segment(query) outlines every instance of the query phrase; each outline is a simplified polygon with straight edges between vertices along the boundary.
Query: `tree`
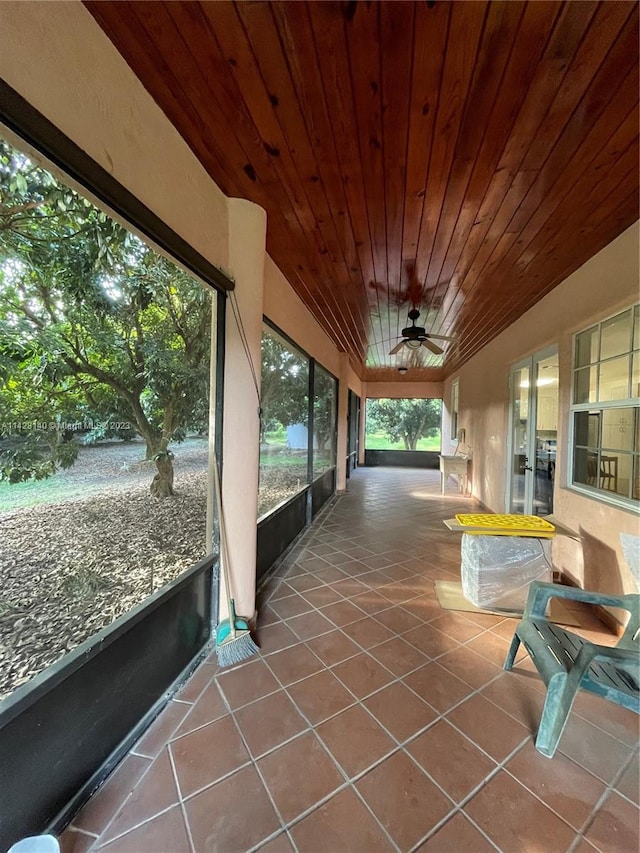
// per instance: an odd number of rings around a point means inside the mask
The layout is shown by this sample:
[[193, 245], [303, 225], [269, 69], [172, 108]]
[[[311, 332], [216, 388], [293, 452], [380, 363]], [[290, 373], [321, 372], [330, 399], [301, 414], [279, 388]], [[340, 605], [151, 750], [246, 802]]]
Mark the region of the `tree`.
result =
[[325, 371], [316, 366], [314, 374], [314, 434], [317, 451], [330, 454], [329, 465], [334, 463], [332, 448], [330, 443], [335, 435], [335, 422], [337, 402], [336, 385], [335, 380]]
[[[276, 422], [285, 427], [294, 424], [307, 424], [309, 408], [308, 386], [309, 372], [307, 359], [296, 352], [271, 331], [263, 333], [262, 347], [261, 402], [262, 409], [261, 426], [261, 444], [265, 439], [265, 434]], [[314, 420], [314, 437], [318, 451], [327, 451], [329, 442], [334, 433], [336, 408], [337, 404], [335, 380], [324, 370], [316, 366], [314, 376], [313, 402]]]
[[391, 441], [396, 442], [402, 439], [406, 450], [416, 450], [419, 439], [438, 430], [441, 422], [441, 401], [434, 399], [383, 399], [371, 399], [367, 401], [366, 418], [368, 432], [383, 430]]
[[36, 422], [62, 425], [78, 421], [89, 424], [88, 437], [95, 439], [133, 430], [145, 440], [147, 459], [154, 459], [158, 471], [150, 491], [159, 498], [173, 494], [173, 465], [169, 442], [183, 439], [186, 428], [200, 427], [208, 401], [211, 315], [211, 294], [174, 265], [76, 193], [62, 186], [47, 172], [5, 143], [0, 141], [0, 368], [3, 435], [12, 434], [0, 453], [0, 478], [15, 481], [46, 476], [73, 462], [72, 451], [60, 451], [68, 439], [63, 428], [44, 441], [41, 428], [24, 435], [6, 429], [6, 424]]
[[286, 345], [273, 333], [266, 331], [262, 337], [261, 399], [262, 416], [260, 442], [264, 443], [266, 430], [274, 421], [279, 422], [283, 427], [299, 423], [306, 423], [308, 411], [308, 362]]

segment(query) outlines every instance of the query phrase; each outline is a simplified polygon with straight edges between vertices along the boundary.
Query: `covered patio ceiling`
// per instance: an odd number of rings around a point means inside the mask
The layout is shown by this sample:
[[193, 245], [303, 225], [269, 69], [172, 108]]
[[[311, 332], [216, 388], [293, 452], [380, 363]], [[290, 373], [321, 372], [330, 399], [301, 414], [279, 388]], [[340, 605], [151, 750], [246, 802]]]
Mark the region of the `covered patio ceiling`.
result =
[[[268, 211], [267, 251], [312, 313], [364, 380], [395, 378], [398, 366], [410, 365], [409, 379], [440, 379], [450, 374], [638, 218], [638, 5], [634, 2], [479, 2], [173, 2], [104, 0], [84, 3], [224, 193], [250, 199]], [[427, 332], [453, 337], [439, 357], [423, 347], [389, 356], [413, 306]]]

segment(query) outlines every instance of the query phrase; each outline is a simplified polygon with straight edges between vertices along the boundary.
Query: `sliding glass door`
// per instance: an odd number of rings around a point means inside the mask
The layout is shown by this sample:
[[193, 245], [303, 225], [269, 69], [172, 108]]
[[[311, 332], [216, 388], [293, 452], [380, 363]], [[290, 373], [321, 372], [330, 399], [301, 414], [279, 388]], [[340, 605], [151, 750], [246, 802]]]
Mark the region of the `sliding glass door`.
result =
[[553, 346], [511, 366], [510, 378], [509, 473], [507, 487], [507, 512], [521, 514], [547, 515], [553, 513], [553, 491], [555, 479], [558, 409], [558, 362], [557, 347]]

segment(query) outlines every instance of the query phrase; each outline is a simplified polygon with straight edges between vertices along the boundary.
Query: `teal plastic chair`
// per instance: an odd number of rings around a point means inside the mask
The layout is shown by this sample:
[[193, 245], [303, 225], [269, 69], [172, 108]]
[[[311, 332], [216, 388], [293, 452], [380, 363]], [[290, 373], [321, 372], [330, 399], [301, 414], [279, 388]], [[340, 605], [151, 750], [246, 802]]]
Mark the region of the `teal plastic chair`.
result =
[[[578, 689], [581, 688], [601, 696], [640, 714], [640, 594], [617, 596], [591, 592], [575, 588], [534, 581], [530, 587], [523, 617], [516, 629], [503, 669], [511, 671], [520, 643], [523, 643], [547, 687], [547, 693], [536, 741], [536, 749], [549, 758], [553, 756], [565, 726]], [[631, 616], [623, 634], [616, 647], [602, 646], [588, 641], [548, 621], [545, 616], [549, 600], [554, 597], [619, 608], [629, 611]]]

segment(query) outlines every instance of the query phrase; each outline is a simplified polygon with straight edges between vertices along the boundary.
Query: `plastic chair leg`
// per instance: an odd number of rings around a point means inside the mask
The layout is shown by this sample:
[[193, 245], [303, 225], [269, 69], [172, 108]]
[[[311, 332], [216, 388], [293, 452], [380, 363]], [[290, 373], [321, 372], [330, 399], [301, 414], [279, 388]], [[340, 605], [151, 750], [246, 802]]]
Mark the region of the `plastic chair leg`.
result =
[[549, 758], [553, 757], [565, 727], [577, 690], [577, 684], [565, 674], [558, 674], [552, 677], [548, 685], [547, 693], [535, 745], [538, 752]]
[[521, 641], [516, 632], [514, 634], [506, 660], [504, 664], [504, 670], [509, 671], [511, 670]]

